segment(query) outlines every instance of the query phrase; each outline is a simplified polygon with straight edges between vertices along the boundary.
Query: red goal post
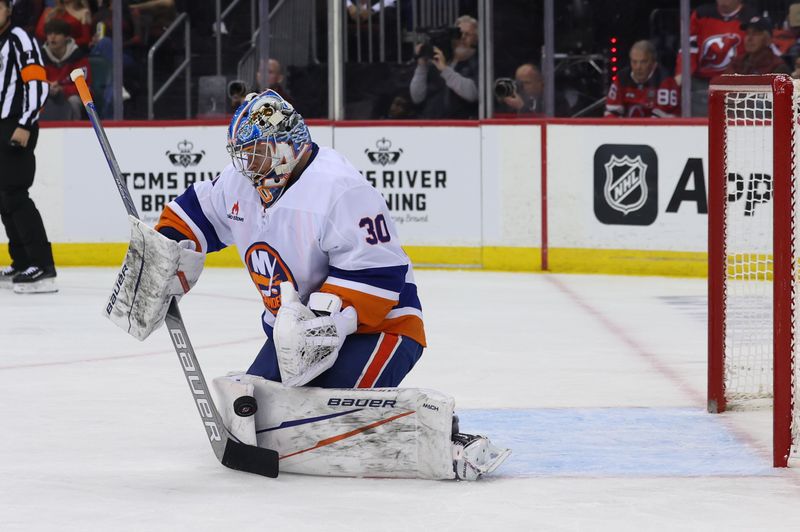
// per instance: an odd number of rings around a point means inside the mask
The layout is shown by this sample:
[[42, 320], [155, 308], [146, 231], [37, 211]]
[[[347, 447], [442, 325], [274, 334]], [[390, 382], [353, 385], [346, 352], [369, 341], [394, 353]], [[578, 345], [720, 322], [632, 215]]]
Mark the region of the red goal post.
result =
[[775, 467], [786, 467], [800, 439], [794, 401], [795, 313], [797, 292], [795, 280], [797, 275], [795, 215], [797, 211], [796, 191], [795, 132], [797, 121], [796, 87], [794, 81], [786, 75], [743, 76], [725, 75], [712, 80], [709, 92], [708, 376], [708, 412], [722, 412], [729, 409], [750, 409], [768, 406], [771, 398], [773, 415], [773, 461]]

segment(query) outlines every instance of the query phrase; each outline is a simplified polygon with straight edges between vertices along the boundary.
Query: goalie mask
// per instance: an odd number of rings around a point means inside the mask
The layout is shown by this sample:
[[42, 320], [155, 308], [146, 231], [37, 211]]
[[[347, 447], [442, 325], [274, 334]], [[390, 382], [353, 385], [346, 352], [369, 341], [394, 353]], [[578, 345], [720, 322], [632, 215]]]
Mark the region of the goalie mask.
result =
[[311, 148], [311, 138], [308, 129], [299, 113], [275, 91], [267, 90], [259, 94], [253, 92], [247, 95], [244, 102], [235, 112], [228, 130], [228, 150], [235, 168], [252, 181], [267, 208], [274, 204], [284, 192], [293, 170], [301, 158]]

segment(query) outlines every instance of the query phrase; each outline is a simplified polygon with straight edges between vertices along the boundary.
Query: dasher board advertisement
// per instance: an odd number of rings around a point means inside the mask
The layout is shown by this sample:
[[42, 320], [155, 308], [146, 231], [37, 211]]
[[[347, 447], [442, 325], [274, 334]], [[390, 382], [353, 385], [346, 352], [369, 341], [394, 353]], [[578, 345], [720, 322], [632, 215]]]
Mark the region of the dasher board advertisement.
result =
[[707, 248], [707, 128], [703, 126], [649, 126], [551, 125], [548, 129], [548, 197], [549, 241], [551, 248], [585, 248], [705, 252]]
[[391, 127], [339, 127], [335, 129], [334, 147], [347, 158], [364, 177], [383, 194], [405, 246], [481, 246], [481, 165], [480, 130], [477, 126], [457, 127]]
[[[142, 220], [149, 225], [154, 226], [164, 206], [194, 183], [214, 179], [230, 161], [226, 146], [226, 126], [172, 127], [107, 127], [106, 132], [131, 195]], [[87, 128], [43, 129], [42, 141], [37, 148], [37, 154], [52, 153], [61, 155], [58, 161], [48, 156], [45, 168], [39, 170], [61, 175], [54, 180], [63, 186], [63, 235], [58, 240], [64, 242], [123, 242], [129, 239], [128, 221], [109, 170], [93, 131]], [[321, 145], [330, 146], [332, 142], [331, 126], [310, 127], [313, 140]]]

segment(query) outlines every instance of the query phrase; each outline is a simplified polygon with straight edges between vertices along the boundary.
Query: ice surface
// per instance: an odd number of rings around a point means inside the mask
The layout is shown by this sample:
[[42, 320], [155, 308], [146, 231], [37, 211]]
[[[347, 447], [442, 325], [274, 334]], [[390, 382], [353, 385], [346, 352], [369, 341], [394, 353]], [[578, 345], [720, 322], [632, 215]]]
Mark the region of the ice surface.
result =
[[[484, 433], [515, 451], [494, 477], [475, 483], [303, 477], [287, 474], [273, 480], [224, 469], [214, 458], [166, 332], [158, 331], [143, 344], [127, 336], [100, 315], [116, 275], [113, 269], [63, 268], [59, 271], [60, 294], [24, 296], [0, 290], [0, 531], [252, 530], [291, 531], [496, 530], [800, 530], [800, 475], [794, 470], [771, 469], [769, 412], [734, 413], [715, 416], [704, 413], [706, 377], [705, 280], [420, 270], [417, 275], [430, 346], [403, 385], [435, 388], [456, 396], [463, 430]], [[208, 269], [180, 307], [206, 377], [246, 368], [262, 344], [259, 297], [243, 270]]]

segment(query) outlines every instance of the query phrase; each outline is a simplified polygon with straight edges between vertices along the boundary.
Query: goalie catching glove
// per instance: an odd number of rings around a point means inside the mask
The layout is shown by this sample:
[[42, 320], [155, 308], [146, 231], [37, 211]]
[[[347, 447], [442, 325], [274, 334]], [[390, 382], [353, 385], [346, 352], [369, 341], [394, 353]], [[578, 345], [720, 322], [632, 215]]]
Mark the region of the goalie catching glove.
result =
[[332, 294], [318, 292], [311, 294], [308, 306], [303, 305], [292, 283], [284, 282], [280, 284], [281, 294], [281, 305], [276, 318], [273, 335], [282, 381], [286, 386], [302, 386], [333, 366], [346, 337], [356, 331], [358, 318], [355, 308], [348, 307], [341, 311], [342, 302], [339, 297]]
[[205, 254], [194, 251], [195, 243], [190, 240], [177, 242], [166, 237], [132, 216], [128, 216], [131, 223], [131, 241], [123, 264], [105, 310], [105, 315], [115, 324], [139, 340], [143, 340], [162, 324], [172, 298], [179, 299], [195, 285], [203, 268]]

